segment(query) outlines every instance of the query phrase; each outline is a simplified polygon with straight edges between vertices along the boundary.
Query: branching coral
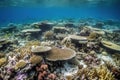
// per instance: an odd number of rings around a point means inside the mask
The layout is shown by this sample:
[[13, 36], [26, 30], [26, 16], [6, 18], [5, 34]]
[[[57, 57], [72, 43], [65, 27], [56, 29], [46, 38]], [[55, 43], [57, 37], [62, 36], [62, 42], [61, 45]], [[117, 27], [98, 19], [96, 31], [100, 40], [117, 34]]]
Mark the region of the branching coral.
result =
[[115, 80], [114, 75], [113, 76], [112, 72], [109, 71], [106, 67], [102, 65], [103, 66], [101, 66], [97, 68], [91, 68], [93, 69], [86, 68], [80, 69], [77, 73], [75, 77], [76, 79], [74, 80], [78, 79], [82, 80], [86, 79], [91, 80]]
[[34, 46], [39, 46], [40, 44], [40, 42], [38, 41], [29, 41], [29, 42], [25, 44], [26, 45], [22, 47], [15, 51], [18, 53], [20, 53], [20, 58], [22, 58], [26, 55], [31, 55], [32, 54], [31, 51], [31, 47]]
[[107, 67], [103, 66], [101, 66], [97, 68], [97, 73], [99, 77], [100, 80], [115, 80], [113, 73], [108, 70]]
[[118, 79], [120, 79], [120, 67], [118, 67], [114, 65], [110, 62], [104, 61], [107, 68], [113, 73], [115, 78]]
[[31, 51], [31, 47], [20, 47], [22, 48], [18, 49], [17, 53], [20, 53], [19, 57], [22, 59], [23, 59], [25, 55], [31, 55], [32, 54]]

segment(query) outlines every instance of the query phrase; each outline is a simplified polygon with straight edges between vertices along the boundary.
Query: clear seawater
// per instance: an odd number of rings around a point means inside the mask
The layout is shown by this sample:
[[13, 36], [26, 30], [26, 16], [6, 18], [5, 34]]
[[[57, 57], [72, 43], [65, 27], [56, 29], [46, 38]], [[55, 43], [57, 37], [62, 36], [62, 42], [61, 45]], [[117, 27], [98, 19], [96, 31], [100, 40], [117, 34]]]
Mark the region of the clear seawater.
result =
[[120, 20], [120, 0], [0, 0], [0, 25], [5, 25], [9, 23], [25, 23], [38, 21], [43, 20], [49, 19], [50, 20], [55, 20], [69, 18], [73, 18], [77, 19], [84, 18], [95, 18], [103, 20], [106, 19]]

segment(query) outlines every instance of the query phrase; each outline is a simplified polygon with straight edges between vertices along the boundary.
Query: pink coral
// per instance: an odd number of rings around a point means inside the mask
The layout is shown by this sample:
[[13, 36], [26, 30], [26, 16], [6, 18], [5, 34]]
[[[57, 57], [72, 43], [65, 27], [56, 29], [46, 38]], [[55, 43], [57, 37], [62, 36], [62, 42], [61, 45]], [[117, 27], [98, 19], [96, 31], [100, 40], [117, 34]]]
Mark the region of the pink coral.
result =
[[48, 65], [46, 64], [42, 64], [40, 67], [40, 69], [45, 70], [49, 69], [48, 68]]
[[56, 79], [56, 75], [52, 73], [48, 75], [48, 78], [52, 80], [55, 80]]

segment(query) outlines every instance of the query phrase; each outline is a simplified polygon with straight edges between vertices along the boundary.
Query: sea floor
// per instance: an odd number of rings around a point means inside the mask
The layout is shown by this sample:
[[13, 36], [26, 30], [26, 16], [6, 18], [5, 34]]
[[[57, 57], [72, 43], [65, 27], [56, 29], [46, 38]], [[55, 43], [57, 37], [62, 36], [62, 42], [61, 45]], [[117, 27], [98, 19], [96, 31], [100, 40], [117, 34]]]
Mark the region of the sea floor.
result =
[[72, 19], [58, 20], [59, 21], [52, 20], [40, 21], [32, 23], [23, 24], [19, 24], [11, 23], [7, 25], [5, 26], [7, 27], [0, 27], [0, 80], [120, 80], [120, 23], [119, 21], [109, 20], [98, 20], [90, 18], [91, 19], [84, 19], [76, 20]]

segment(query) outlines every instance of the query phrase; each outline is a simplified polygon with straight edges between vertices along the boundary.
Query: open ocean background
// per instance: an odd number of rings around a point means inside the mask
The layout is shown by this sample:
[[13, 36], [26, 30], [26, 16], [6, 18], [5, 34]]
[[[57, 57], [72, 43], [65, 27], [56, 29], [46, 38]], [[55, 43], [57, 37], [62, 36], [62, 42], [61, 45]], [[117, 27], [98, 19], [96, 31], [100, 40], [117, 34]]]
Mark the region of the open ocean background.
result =
[[56, 20], [70, 18], [80, 19], [81, 18], [96, 18], [101, 20], [108, 19], [120, 20], [120, 7], [119, 3], [112, 5], [113, 4], [109, 5], [110, 6], [103, 4], [105, 5], [99, 4], [101, 5], [84, 5], [82, 2], [82, 5], [76, 6], [53, 6], [47, 7], [43, 5], [41, 6], [35, 5], [37, 6], [29, 6], [31, 5], [25, 6], [0, 6], [0, 25], [5, 25], [9, 23], [26, 23], [38, 21], [43, 20], [47, 20], [45, 19], [52, 20]]

